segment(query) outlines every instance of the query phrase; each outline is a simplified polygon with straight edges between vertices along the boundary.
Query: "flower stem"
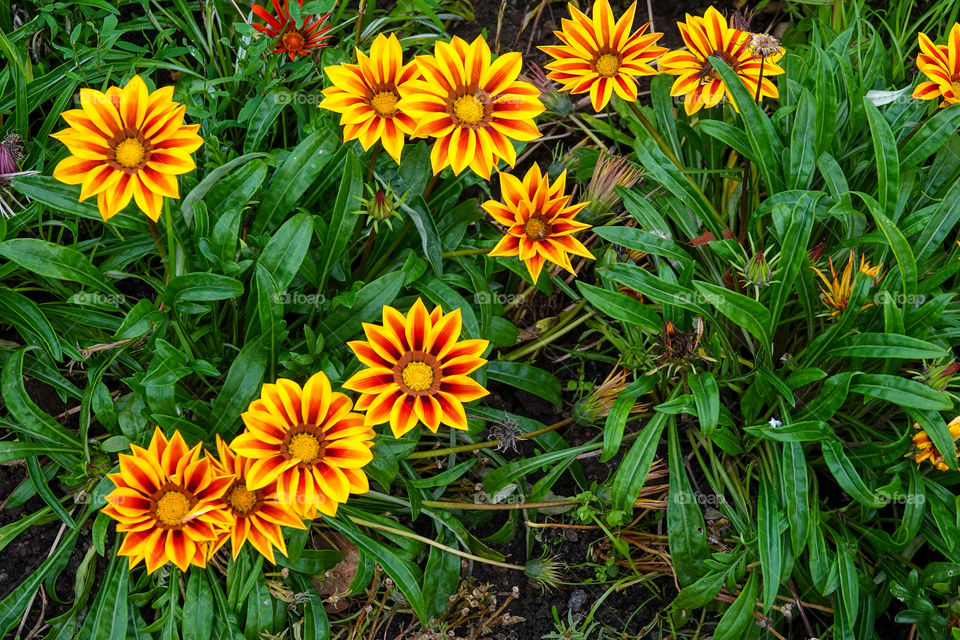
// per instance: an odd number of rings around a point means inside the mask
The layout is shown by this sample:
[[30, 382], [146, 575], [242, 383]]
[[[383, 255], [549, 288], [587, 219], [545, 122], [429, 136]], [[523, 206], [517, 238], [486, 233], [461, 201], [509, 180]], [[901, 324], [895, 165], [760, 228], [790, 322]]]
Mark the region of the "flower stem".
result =
[[455, 555], [469, 560], [484, 563], [503, 568], [522, 571], [526, 571], [526, 567], [492, 560], [461, 551], [417, 534], [352, 516], [347, 516], [354, 524], [367, 527], [421, 542]]
[[170, 206], [168, 197], [163, 199], [163, 212], [167, 238], [168, 262], [168, 282], [177, 275], [178, 269], [178, 253], [172, 212]]
[[657, 143], [660, 148], [677, 167], [682, 170], [685, 169], [683, 165], [670, 147], [653, 125], [634, 102], [626, 102], [633, 112]]
[[148, 228], [158, 249], [158, 252], [161, 258], [166, 257], [167, 253], [166, 246], [165, 246], [156, 223], [147, 217], [147, 222]]
[[[500, 444], [503, 440], [497, 439], [482, 442], [430, 450], [424, 451], [414, 452], [407, 456], [407, 460], [437, 457], [450, 454], [477, 450], [485, 448], [495, 447]], [[555, 430], [569, 424], [574, 420], [571, 416], [560, 421], [531, 432], [519, 435], [517, 439], [530, 439]]]
[[538, 350], [554, 341], [595, 315], [595, 311], [589, 311], [571, 322], [567, 323], [569, 319], [574, 317], [586, 305], [586, 299], [582, 299], [575, 308], [568, 313], [565, 319], [538, 340], [513, 351], [500, 358], [500, 360], [513, 361], [523, 357]]
[[426, 507], [435, 508], [466, 510], [490, 511], [535, 509], [566, 506], [577, 504], [576, 500], [560, 500], [562, 501], [512, 503], [504, 504], [471, 503], [454, 501], [423, 501], [422, 505]]
[[442, 253], [442, 258], [449, 258], [453, 257], [485, 254], [492, 250], [489, 248], [476, 248], [472, 249], [468, 249], [446, 252]]

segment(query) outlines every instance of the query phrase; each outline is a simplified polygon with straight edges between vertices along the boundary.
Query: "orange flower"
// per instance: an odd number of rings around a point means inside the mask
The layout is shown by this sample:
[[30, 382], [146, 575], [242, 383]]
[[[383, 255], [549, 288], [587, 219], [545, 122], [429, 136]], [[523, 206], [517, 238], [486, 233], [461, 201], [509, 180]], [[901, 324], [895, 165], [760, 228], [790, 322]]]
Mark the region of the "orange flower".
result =
[[491, 63], [491, 52], [483, 37], [477, 37], [470, 45], [457, 36], [449, 42], [436, 41], [433, 55], [422, 55], [415, 58], [422, 78], [410, 82], [400, 89], [401, 97], [398, 108], [412, 117], [417, 124], [413, 136], [437, 138], [430, 156], [435, 175], [449, 164], [458, 176], [468, 166], [486, 180], [500, 158], [513, 167], [517, 154], [510, 140], [531, 141], [541, 136], [533, 119], [545, 110], [539, 98], [540, 92], [531, 83], [517, 81], [522, 65], [521, 53], [511, 52], [500, 56]]
[[218, 434], [217, 445], [219, 456], [218, 466], [222, 472], [231, 476], [233, 480], [221, 500], [233, 521], [229, 531], [224, 531], [216, 545], [215, 550], [220, 548], [227, 540], [231, 541], [233, 558], [236, 559], [243, 544], [247, 541], [271, 562], [275, 564], [273, 549], [277, 548], [283, 555], [287, 554], [281, 526], [292, 527], [302, 529], [306, 528], [290, 507], [279, 503], [276, 497], [276, 485], [269, 485], [261, 489], [249, 490], [246, 486], [246, 480], [253, 460], [235, 455]]
[[134, 200], [139, 208], [154, 222], [159, 218], [163, 197], [180, 198], [176, 176], [194, 170], [196, 166], [190, 155], [204, 143], [197, 133], [199, 125], [183, 125], [185, 106], [172, 101], [174, 87], [165, 87], [150, 93], [139, 76], [135, 76], [122, 89], [113, 85], [105, 93], [87, 88], [80, 89], [81, 109], [68, 110], [60, 114], [70, 127], [50, 135], [66, 145], [72, 155], [61, 161], [54, 170], [53, 177], [68, 185], [81, 185], [80, 202], [96, 194], [99, 211], [104, 220], [108, 220]]
[[664, 34], [654, 33], [643, 35], [649, 23], [644, 24], [637, 31], [633, 30], [636, 1], [631, 5], [620, 19], [615, 21], [608, 0], [598, 0], [594, 3], [592, 20], [572, 4], [568, 6], [572, 20], [562, 19], [562, 30], [553, 32], [564, 44], [559, 46], [544, 46], [538, 47], [556, 60], [545, 67], [551, 71], [548, 77], [560, 83], [566, 91], [576, 94], [589, 92], [593, 107], [598, 113], [607, 105], [614, 91], [624, 100], [634, 102], [638, 99], [636, 77], [656, 75], [656, 70], [648, 64], [668, 50], [655, 44]]
[[280, 378], [273, 384], [263, 384], [260, 398], [251, 403], [247, 412], [240, 415], [248, 430], [235, 438], [230, 447], [237, 453], [254, 461], [245, 471], [246, 489], [251, 491], [276, 489], [278, 502], [291, 507], [298, 516], [314, 518], [317, 512], [331, 516], [336, 515], [338, 504], [346, 502], [350, 493], [365, 493], [368, 489], [368, 481], [362, 468], [374, 458], [370, 450], [375, 432], [364, 425], [362, 415], [351, 412], [352, 402], [345, 394], [332, 392], [329, 380], [322, 371], [311, 377], [302, 389], [295, 381]]
[[[913, 442], [919, 451], [915, 454], [915, 460], [918, 465], [927, 460], [937, 469], [946, 472], [949, 468], [938, 449], [934, 446], [929, 436], [925, 430], [921, 430], [920, 432], [913, 436]], [[960, 436], [960, 416], [953, 418], [948, 425], [949, 431], [955, 442]], [[915, 424], [915, 428], [919, 428], [919, 424]]]
[[936, 45], [923, 33], [919, 33], [918, 39], [921, 53], [917, 58], [918, 69], [930, 80], [919, 83], [912, 97], [927, 100], [943, 97], [940, 107], [960, 102], [960, 23], [955, 23], [950, 32], [947, 45]]
[[576, 214], [590, 203], [568, 205], [570, 195], [564, 195], [566, 172], [561, 173], [560, 177], [551, 186], [547, 177], [535, 163], [527, 173], [522, 182], [511, 174], [500, 173], [500, 181], [502, 202], [490, 200], [481, 205], [497, 222], [507, 227], [507, 233], [488, 255], [493, 256], [518, 256], [521, 261], [525, 262], [532, 279], [536, 283], [545, 261], [549, 261], [560, 266], [570, 272], [574, 273], [568, 254], [594, 259], [593, 255], [571, 234], [591, 227], [575, 220]]
[[[331, 13], [320, 16], [309, 15], [303, 16], [302, 25], [298, 27], [289, 12], [288, 0], [283, 0], [282, 7], [279, 0], [271, 0], [276, 17], [261, 5], [253, 5], [252, 9], [255, 14], [266, 22], [266, 24], [252, 23], [254, 28], [272, 38], [277, 38], [276, 47], [273, 54], [286, 54], [292, 62], [297, 55], [306, 56], [313, 50], [327, 45], [325, 41], [331, 36], [325, 35], [333, 26], [321, 27]], [[302, 8], [304, 0], [297, 0]]]
[[785, 73], [777, 63], [782, 58], [783, 50], [777, 45], [775, 53], [763, 54], [753, 46], [757, 38], [751, 33], [728, 27], [726, 19], [715, 8], [710, 7], [702, 18], [686, 14], [686, 23], [677, 23], [689, 51], [672, 51], [662, 56], [657, 65], [661, 72], [678, 76], [671, 89], [671, 96], [685, 96], [685, 111], [689, 116], [703, 107], [714, 107], [726, 95], [737, 109], [729, 90], [709, 62], [709, 56], [720, 57], [732, 68], [753, 96], [779, 98], [778, 88], [768, 77]]
[[383, 325], [362, 324], [368, 341], [354, 341], [347, 343], [360, 361], [368, 367], [351, 377], [342, 387], [362, 394], [356, 405], [359, 410], [366, 410], [365, 425], [375, 425], [389, 421], [394, 436], [399, 438], [421, 422], [435, 434], [441, 423], [457, 429], [467, 429], [467, 420], [463, 404], [488, 395], [487, 390], [467, 376], [487, 362], [480, 357], [490, 342], [478, 339], [458, 341], [462, 326], [460, 309], [444, 315], [439, 305], [429, 314], [419, 297], [406, 317], [392, 307], [383, 306]]
[[150, 574], [170, 561], [184, 572], [191, 565], [204, 566], [224, 528], [229, 527], [232, 522], [220, 499], [230, 485], [231, 477], [221, 473], [220, 469], [207, 458], [201, 459], [201, 445], [188, 449], [181, 435], [176, 431], [169, 442], [158, 426], [147, 449], [131, 444], [132, 455], [119, 454], [120, 472], [107, 475], [116, 487], [106, 498], [108, 503], [101, 511], [118, 522], [117, 531], [127, 533], [117, 554], [128, 557], [130, 569], [143, 560]]
[[373, 42], [369, 58], [357, 49], [358, 63], [331, 66], [324, 68], [334, 85], [323, 90], [326, 99], [318, 106], [341, 114], [340, 123], [344, 128], [344, 137], [346, 141], [358, 139], [366, 151], [379, 139], [389, 153], [399, 165], [405, 134], [412, 134], [417, 124], [411, 116], [398, 109], [401, 88], [417, 76], [416, 65], [412, 62], [406, 65], [402, 64], [402, 51], [399, 40], [392, 33], [388, 38], [381, 34]]

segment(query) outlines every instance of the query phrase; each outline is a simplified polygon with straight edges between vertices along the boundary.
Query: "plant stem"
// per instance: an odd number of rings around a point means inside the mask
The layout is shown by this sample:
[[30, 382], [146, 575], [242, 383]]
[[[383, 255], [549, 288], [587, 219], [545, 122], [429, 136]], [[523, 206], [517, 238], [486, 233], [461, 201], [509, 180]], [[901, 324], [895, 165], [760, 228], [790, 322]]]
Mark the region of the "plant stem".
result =
[[378, 142], [374, 147], [371, 153], [366, 176], [365, 181], [368, 182], [373, 178], [375, 167], [376, 161], [379, 155], [382, 146]]
[[526, 571], [525, 567], [521, 566], [488, 559], [458, 550], [425, 537], [417, 534], [348, 515], [347, 517], [355, 524], [375, 529], [424, 543], [452, 554], [469, 560], [484, 563], [503, 568], [521, 571]]
[[516, 510], [536, 509], [563, 506], [568, 506], [578, 503], [574, 500], [562, 500], [559, 501], [499, 504], [472, 503], [453, 501], [423, 501], [422, 505], [426, 507], [435, 508], [487, 511]]
[[570, 113], [568, 117], [589, 137], [598, 145], [600, 146], [603, 151], [606, 151], [606, 146], [584, 122], [575, 116], [574, 113]]
[[155, 222], [147, 217], [147, 224], [150, 232], [157, 247], [159, 255], [162, 258], [166, 257], [167, 253], [166, 247], [164, 244], [158, 228]]
[[163, 199], [163, 212], [166, 230], [167, 239], [168, 261], [168, 282], [177, 275], [178, 269], [178, 253], [172, 212], [170, 206], [168, 197]]
[[[570, 331], [596, 314], [591, 310], [570, 322], [563, 321], [548, 332], [538, 340], [513, 351], [500, 358], [500, 360], [511, 361], [516, 360], [536, 351], [552, 342]], [[568, 314], [567, 319], [572, 318], [586, 305], [586, 299], [582, 299], [572, 311]]]
[[449, 258], [461, 256], [479, 255], [488, 253], [492, 249], [488, 248], [475, 248], [473, 249], [468, 249], [446, 252], [442, 253], [442, 258]]
[[[503, 440], [497, 439], [482, 442], [430, 450], [424, 451], [414, 452], [407, 456], [407, 460], [437, 457], [450, 454], [477, 450], [485, 448], [495, 447], [500, 444]], [[574, 420], [571, 416], [560, 421], [531, 432], [519, 435], [518, 438], [524, 440], [533, 438], [555, 430], [569, 424]]]
[[430, 179], [423, 191], [422, 196], [425, 203], [431, 194], [439, 181], [439, 173], [435, 173]]
[[653, 125], [634, 102], [626, 102], [630, 108], [657, 143], [660, 148], [677, 167], [682, 170], [684, 169], [683, 165], [670, 147]]

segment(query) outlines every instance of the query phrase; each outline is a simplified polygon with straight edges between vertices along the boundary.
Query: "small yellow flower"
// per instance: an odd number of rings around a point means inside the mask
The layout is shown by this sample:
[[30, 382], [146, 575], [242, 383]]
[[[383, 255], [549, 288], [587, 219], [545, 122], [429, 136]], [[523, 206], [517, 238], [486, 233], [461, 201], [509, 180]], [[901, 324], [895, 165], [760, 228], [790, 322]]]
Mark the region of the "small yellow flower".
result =
[[736, 110], [729, 89], [713, 68], [709, 60], [710, 56], [720, 57], [731, 67], [753, 96], [779, 98], [777, 86], [770, 80], [770, 76], [783, 74], [784, 70], [777, 64], [784, 52], [780, 47], [770, 55], [759, 55], [754, 34], [728, 27], [727, 21], [715, 8], [710, 7], [702, 18], [686, 14], [686, 23], [677, 23], [688, 50], [673, 51], [664, 54], [657, 64], [661, 72], [677, 76], [671, 90], [671, 96], [685, 96], [685, 110], [688, 116], [705, 107], [714, 107], [727, 95]]
[[589, 228], [588, 224], [575, 220], [576, 214], [590, 203], [569, 204], [570, 196], [565, 194], [565, 170], [551, 186], [548, 176], [542, 173], [538, 165], [534, 164], [521, 181], [513, 175], [500, 172], [501, 202], [490, 200], [481, 205], [496, 221], [507, 228], [506, 234], [488, 255], [505, 257], [516, 256], [525, 263], [532, 279], [535, 284], [547, 260], [574, 274], [569, 254], [591, 259], [595, 258], [580, 241], [573, 237], [574, 233]]
[[[925, 430], [921, 430], [920, 432], [913, 436], [913, 442], [918, 451], [915, 455], [915, 460], [918, 465], [927, 460], [938, 470], [945, 471], [949, 469], [941, 454], [934, 445], [928, 434]], [[951, 421], [948, 425], [951, 436], [955, 442], [960, 436], [960, 415]], [[919, 429], [919, 423], [914, 427]]]
[[913, 94], [914, 98], [929, 100], [942, 97], [941, 108], [950, 104], [960, 103], [960, 23], [955, 23], [952, 28], [948, 37], [948, 45], [935, 45], [926, 34], [920, 33], [918, 37], [921, 52], [917, 58], [918, 69], [930, 80], [919, 83]]
[[159, 218], [164, 197], [180, 198], [176, 175], [187, 173], [197, 167], [191, 156], [204, 142], [197, 132], [200, 125], [187, 125], [183, 123], [186, 107], [172, 100], [174, 88], [170, 85], [150, 93], [139, 76], [134, 76], [123, 88], [111, 86], [106, 93], [86, 88], [80, 90], [81, 109], [68, 110], [60, 114], [70, 127], [50, 135], [65, 145], [72, 154], [57, 165], [52, 175], [67, 185], [81, 185], [80, 202], [96, 194], [99, 211], [104, 220], [108, 220], [134, 200], [139, 208], [154, 222]]
[[[831, 257], [830, 264], [831, 278], [828, 279], [826, 275], [818, 269], [811, 267], [816, 274], [820, 277], [826, 287], [820, 286], [821, 292], [821, 300], [828, 306], [834, 309], [830, 315], [835, 316], [840, 315], [846, 308], [852, 294], [853, 284], [853, 277], [854, 253], [851, 248], [848, 262], [840, 275], [835, 270]], [[878, 277], [882, 265], [872, 266], [865, 260], [865, 256], [861, 256], [859, 271], [864, 274], [875, 279]], [[872, 302], [864, 305], [861, 310], [873, 306]]]
[[593, 5], [592, 19], [579, 10], [571, 3], [568, 7], [572, 20], [562, 19], [562, 30], [553, 32], [564, 45], [538, 47], [555, 59], [545, 67], [551, 71], [548, 77], [562, 85], [562, 90], [577, 94], [589, 92], [593, 108], [598, 112], [604, 108], [614, 93], [629, 102], [635, 102], [638, 98], [636, 77], [656, 75], [656, 71], [649, 63], [666, 52], [666, 48], [654, 45], [664, 35], [660, 33], [643, 34], [649, 23], [644, 24], [637, 30], [632, 29], [637, 2], [632, 3], [620, 19], [615, 21], [608, 0], [597, 0]]

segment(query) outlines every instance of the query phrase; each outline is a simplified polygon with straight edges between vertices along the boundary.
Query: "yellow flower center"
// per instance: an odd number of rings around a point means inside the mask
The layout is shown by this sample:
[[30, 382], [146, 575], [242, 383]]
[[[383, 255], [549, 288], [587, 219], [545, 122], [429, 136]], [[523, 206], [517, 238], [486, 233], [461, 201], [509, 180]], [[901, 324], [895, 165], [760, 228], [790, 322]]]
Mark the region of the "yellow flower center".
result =
[[456, 99], [453, 104], [453, 111], [454, 115], [462, 124], [471, 125], [477, 124], [484, 118], [485, 114], [484, 106], [474, 95], [465, 95]]
[[132, 169], [139, 167], [143, 161], [146, 155], [146, 148], [137, 138], [131, 137], [123, 140], [118, 143], [115, 148], [115, 159], [118, 164], [125, 168]]
[[434, 380], [434, 374], [433, 367], [424, 362], [410, 362], [403, 370], [401, 375], [404, 385], [413, 391], [424, 391], [432, 387]]
[[954, 80], [951, 84], [951, 88], [953, 95], [953, 99], [960, 99], [960, 79]]
[[606, 53], [599, 56], [594, 65], [596, 72], [603, 77], [612, 77], [616, 75], [620, 66], [620, 60], [618, 56], [610, 53]]
[[155, 513], [156, 518], [163, 524], [169, 526], [174, 526], [181, 525], [185, 516], [189, 513], [190, 507], [190, 499], [180, 491], [172, 490], [166, 492], [157, 502]]
[[303, 48], [304, 40], [301, 34], [297, 31], [290, 31], [282, 35], [282, 44], [287, 51], [296, 52], [300, 51]]
[[308, 433], [300, 433], [295, 435], [291, 438], [287, 448], [287, 452], [291, 457], [301, 459], [308, 462], [314, 461], [319, 456], [321, 449], [320, 443], [315, 435]]
[[396, 106], [399, 100], [396, 94], [392, 91], [384, 91], [376, 94], [370, 101], [370, 105], [380, 116], [388, 116], [396, 113]]
[[238, 483], [230, 492], [227, 498], [227, 503], [237, 512], [241, 514], [246, 514], [252, 510], [256, 505], [258, 498], [257, 493], [246, 488], [243, 483]]
[[531, 217], [524, 226], [524, 230], [528, 238], [532, 240], [542, 240], [549, 235], [549, 231], [547, 223], [541, 217]]

